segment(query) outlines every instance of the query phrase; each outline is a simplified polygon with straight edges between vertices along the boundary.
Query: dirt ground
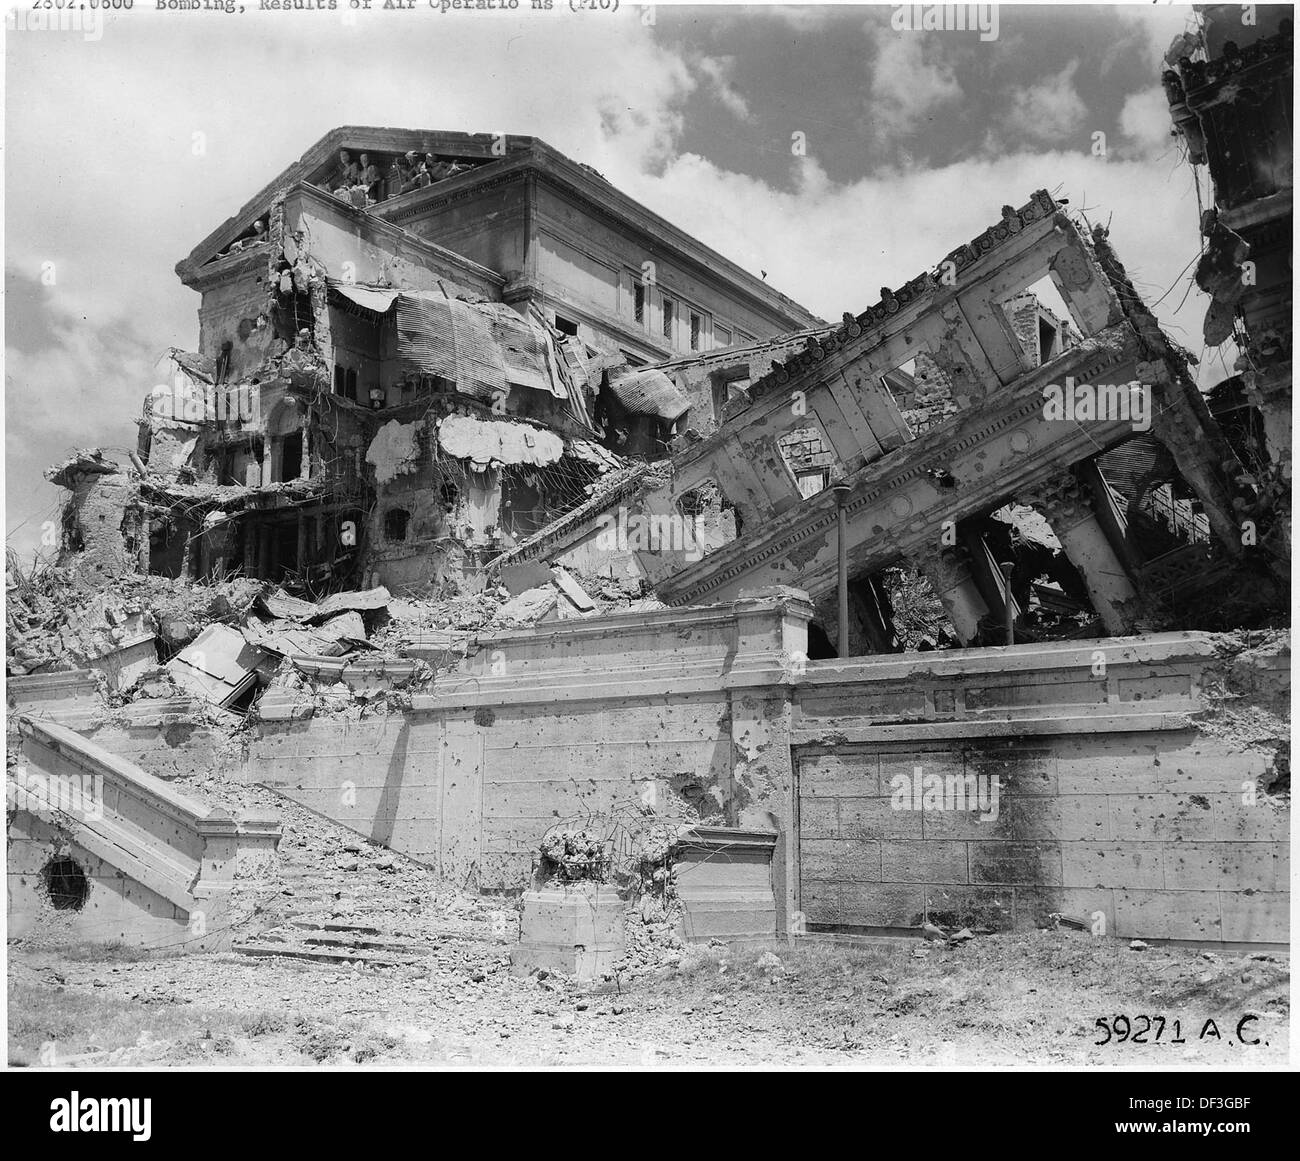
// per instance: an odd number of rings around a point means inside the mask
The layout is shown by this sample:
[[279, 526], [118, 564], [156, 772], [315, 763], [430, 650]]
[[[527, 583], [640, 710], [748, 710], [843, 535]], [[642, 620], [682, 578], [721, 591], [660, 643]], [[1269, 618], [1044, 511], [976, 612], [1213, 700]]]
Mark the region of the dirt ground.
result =
[[[561, 977], [513, 976], [507, 969], [508, 942], [493, 935], [489, 912], [477, 909], [464, 925], [479, 932], [445, 940], [426, 964], [379, 968], [218, 954], [138, 961], [129, 952], [9, 947], [10, 1063], [160, 1066], [358, 1065], [513, 1066], [955, 1066], [1020, 1065], [1254, 1068], [1285, 1063], [1288, 1032], [1287, 965], [1273, 957], [1224, 957], [1176, 947], [1137, 950], [1072, 931], [984, 937], [958, 947], [935, 947], [919, 958], [908, 944], [859, 949], [804, 942], [792, 949], [690, 947], [676, 963], [628, 979], [581, 986]], [[1100, 1017], [1114, 1030], [1108, 1044], [1095, 1022]], [[1144, 1037], [1140, 1015], [1153, 1018]]]
[[168, 957], [111, 945], [68, 945], [50, 925], [44, 940], [9, 943], [9, 1060], [13, 1065], [246, 1066], [694, 1067], [873, 1066], [982, 1067], [1004, 1065], [1256, 1068], [1286, 1064], [1289, 1023], [1287, 958], [1283, 955], [1218, 953], [1183, 947], [1130, 948], [1127, 942], [1067, 930], [981, 936], [954, 946], [907, 940], [847, 947], [811, 936], [769, 947], [681, 946], [663, 924], [628, 940], [637, 950], [611, 979], [581, 985], [559, 975], [512, 975], [508, 957], [519, 931], [518, 900], [448, 893], [429, 871], [262, 788], [205, 776], [176, 780], [179, 789], [236, 810], [277, 811], [285, 827], [277, 868], [238, 887], [236, 939], [303, 951], [304, 925], [334, 924], [416, 950], [394, 967], [218, 953]]

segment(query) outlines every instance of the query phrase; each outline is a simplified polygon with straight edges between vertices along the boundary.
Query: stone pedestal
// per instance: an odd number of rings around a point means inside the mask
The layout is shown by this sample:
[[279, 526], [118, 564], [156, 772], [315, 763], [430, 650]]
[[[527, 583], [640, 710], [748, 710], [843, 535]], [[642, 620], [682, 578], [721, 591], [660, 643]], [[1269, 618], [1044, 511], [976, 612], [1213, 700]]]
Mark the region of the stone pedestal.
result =
[[521, 939], [510, 955], [512, 973], [524, 975], [536, 967], [568, 974], [579, 980], [589, 980], [608, 970], [625, 951], [624, 904], [612, 886], [605, 884], [576, 883], [524, 892]]
[[783, 934], [777, 930], [777, 906], [773, 887], [772, 864], [778, 835], [772, 831], [700, 826], [679, 838], [675, 853], [677, 892], [683, 906], [682, 937], [688, 941], [704, 941], [717, 938], [728, 942], [771, 941]]

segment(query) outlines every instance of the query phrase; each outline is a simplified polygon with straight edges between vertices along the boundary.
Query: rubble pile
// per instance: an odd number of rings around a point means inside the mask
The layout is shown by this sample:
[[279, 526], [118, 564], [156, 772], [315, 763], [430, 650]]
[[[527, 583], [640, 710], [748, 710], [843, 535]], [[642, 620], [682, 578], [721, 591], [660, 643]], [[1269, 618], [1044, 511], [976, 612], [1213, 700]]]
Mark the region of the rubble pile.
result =
[[15, 676], [87, 669], [98, 672], [106, 709], [111, 711], [141, 700], [191, 698], [218, 722], [236, 729], [267, 687], [302, 695], [302, 704], [322, 713], [381, 714], [409, 706], [411, 693], [431, 688], [438, 673], [454, 670], [482, 634], [525, 628], [543, 622], [660, 607], [637, 578], [615, 577], [610, 569], [590, 576], [537, 565], [515, 586], [500, 583], [467, 592], [448, 582], [439, 597], [394, 599], [385, 587], [332, 594], [315, 602], [300, 599], [271, 584], [243, 578], [209, 584], [148, 574], [125, 574], [93, 589], [75, 569], [51, 566], [26, 574], [11, 560], [7, 580], [7, 673]]
[[203, 586], [155, 575], [129, 574], [115, 579], [109, 588], [90, 589], [71, 568], [49, 567], [26, 577], [12, 567], [7, 575], [6, 630], [6, 670], [10, 676], [91, 668], [144, 639], [157, 641], [165, 658], [193, 640], [209, 623], [235, 624], [245, 616], [263, 586], [245, 578]]

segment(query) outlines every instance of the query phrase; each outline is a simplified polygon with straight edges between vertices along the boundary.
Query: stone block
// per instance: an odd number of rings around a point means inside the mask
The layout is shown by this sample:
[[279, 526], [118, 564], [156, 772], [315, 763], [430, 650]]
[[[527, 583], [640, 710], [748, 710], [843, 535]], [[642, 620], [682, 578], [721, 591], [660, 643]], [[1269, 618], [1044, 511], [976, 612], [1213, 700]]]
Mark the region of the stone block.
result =
[[805, 879], [830, 881], [881, 882], [881, 846], [879, 842], [851, 840], [805, 838], [801, 844], [800, 853], [802, 873]]
[[1135, 888], [1158, 890], [1165, 887], [1164, 852], [1170, 844], [1149, 842], [1113, 843], [1068, 842], [1061, 845], [1062, 881], [1065, 888]]
[[583, 981], [592, 979], [610, 968], [625, 950], [624, 904], [611, 886], [581, 883], [524, 892], [520, 943], [510, 953], [512, 971], [523, 976], [535, 967], [562, 972]]
[[1062, 885], [1062, 858], [1059, 843], [994, 842], [973, 842], [969, 844], [970, 881], [974, 883], [1034, 885], [1044, 887], [1058, 887]]
[[1221, 941], [1220, 898], [1218, 891], [1115, 890], [1115, 934], [1122, 938], [1149, 938]]
[[881, 844], [882, 880], [887, 883], [939, 883], [962, 884], [970, 882], [966, 842], [957, 841], [921, 841], [917, 842], [885, 842]]

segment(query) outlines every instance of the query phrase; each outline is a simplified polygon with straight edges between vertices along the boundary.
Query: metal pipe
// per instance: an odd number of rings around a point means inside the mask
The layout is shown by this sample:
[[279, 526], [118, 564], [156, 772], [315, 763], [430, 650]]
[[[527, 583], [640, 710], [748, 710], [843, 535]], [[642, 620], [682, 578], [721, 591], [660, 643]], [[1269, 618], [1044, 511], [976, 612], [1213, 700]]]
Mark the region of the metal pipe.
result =
[[1014, 645], [1015, 639], [1014, 621], [1015, 617], [1015, 602], [1012, 593], [1012, 574], [1014, 567], [1014, 561], [1006, 561], [1001, 563], [1005, 586], [1005, 598], [1004, 609], [1005, 613], [1006, 645]]
[[849, 654], [847, 531], [847, 504], [851, 488], [846, 482], [840, 482], [833, 486], [837, 507], [838, 547], [838, 643], [837, 650], [839, 658], [847, 658]]

